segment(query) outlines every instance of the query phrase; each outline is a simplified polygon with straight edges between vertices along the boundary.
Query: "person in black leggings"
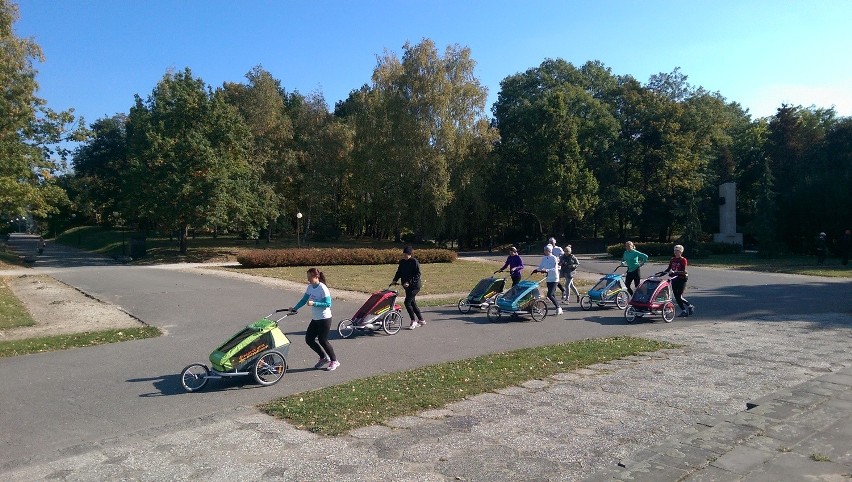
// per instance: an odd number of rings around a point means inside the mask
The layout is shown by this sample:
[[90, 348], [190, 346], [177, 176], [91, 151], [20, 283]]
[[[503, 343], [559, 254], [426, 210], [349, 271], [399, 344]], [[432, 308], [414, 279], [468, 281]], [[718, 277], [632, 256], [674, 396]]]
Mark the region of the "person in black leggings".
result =
[[307, 272], [308, 285], [305, 293], [301, 300], [292, 308], [293, 313], [306, 304], [312, 308], [312, 318], [305, 334], [306, 344], [320, 357], [314, 368], [319, 369], [325, 367], [325, 371], [333, 371], [340, 366], [333, 349], [328, 340], [328, 336], [332, 320], [330, 292], [326, 286], [324, 273], [315, 268], [310, 268]]
[[674, 245], [674, 256], [670, 261], [669, 266], [662, 273], [669, 273], [672, 277], [671, 285], [674, 297], [681, 311], [679, 316], [684, 317], [691, 316], [694, 312], [694, 306], [687, 300], [683, 296], [688, 277], [687, 270], [688, 262], [686, 258], [682, 256], [685, 248], [681, 245]]
[[393, 279], [392, 284], [396, 284], [398, 280], [401, 280], [405, 293], [404, 307], [405, 306], [411, 321], [410, 329], [415, 329], [426, 324], [424, 319], [416, 302], [416, 296], [421, 287], [421, 276], [420, 265], [417, 259], [412, 256], [413, 250], [411, 246], [406, 246], [403, 250], [404, 258], [399, 262], [399, 266]]

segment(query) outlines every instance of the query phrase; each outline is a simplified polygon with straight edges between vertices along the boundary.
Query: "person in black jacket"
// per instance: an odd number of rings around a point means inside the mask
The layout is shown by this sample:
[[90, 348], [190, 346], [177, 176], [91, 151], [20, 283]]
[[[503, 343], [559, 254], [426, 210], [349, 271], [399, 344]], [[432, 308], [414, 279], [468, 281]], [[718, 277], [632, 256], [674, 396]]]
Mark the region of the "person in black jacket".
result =
[[413, 250], [411, 246], [406, 246], [403, 250], [404, 258], [400, 260], [398, 268], [391, 284], [396, 284], [398, 280], [401, 280], [405, 293], [404, 305], [409, 315], [411, 322], [409, 329], [415, 329], [426, 324], [416, 303], [416, 296], [420, 289], [422, 284], [420, 267], [418, 260], [412, 256]]

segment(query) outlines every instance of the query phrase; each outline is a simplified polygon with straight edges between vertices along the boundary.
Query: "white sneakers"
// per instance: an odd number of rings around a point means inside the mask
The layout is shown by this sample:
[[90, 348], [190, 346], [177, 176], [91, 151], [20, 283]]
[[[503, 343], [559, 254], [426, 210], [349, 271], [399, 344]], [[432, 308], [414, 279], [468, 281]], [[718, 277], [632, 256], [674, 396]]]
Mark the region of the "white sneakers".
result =
[[422, 326], [416, 321], [412, 321], [409, 327], [408, 328], [409, 330], [413, 330], [420, 326]]
[[563, 309], [561, 307], [557, 307], [557, 311], [556, 314], [559, 315], [563, 314]]

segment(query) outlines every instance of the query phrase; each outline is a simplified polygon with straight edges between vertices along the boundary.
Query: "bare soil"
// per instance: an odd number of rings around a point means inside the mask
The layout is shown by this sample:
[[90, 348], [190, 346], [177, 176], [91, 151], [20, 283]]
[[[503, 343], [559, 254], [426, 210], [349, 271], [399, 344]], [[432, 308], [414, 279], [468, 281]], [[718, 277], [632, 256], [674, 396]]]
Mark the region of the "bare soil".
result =
[[142, 327], [146, 325], [117, 306], [96, 299], [47, 275], [21, 275], [6, 278], [9, 288], [24, 305], [37, 325], [0, 331], [0, 340], [17, 340], [45, 336], [126, 328]]

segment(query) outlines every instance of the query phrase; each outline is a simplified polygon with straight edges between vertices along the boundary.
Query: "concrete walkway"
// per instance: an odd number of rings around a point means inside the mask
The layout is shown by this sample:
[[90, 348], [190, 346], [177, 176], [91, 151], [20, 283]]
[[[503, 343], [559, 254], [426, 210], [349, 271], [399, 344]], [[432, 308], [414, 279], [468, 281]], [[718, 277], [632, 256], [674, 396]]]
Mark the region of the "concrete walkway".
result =
[[645, 336], [678, 344], [679, 348], [619, 360], [481, 395], [434, 410], [392, 420], [385, 425], [362, 428], [340, 437], [320, 437], [266, 416], [249, 407], [208, 418], [195, 418], [188, 404], [185, 424], [74, 448], [63, 459], [16, 469], [0, 476], [2, 480], [403, 480], [419, 481], [478, 480], [783, 481], [852, 479], [852, 317], [848, 314], [820, 314], [809, 318], [761, 319], [734, 322], [673, 325], [671, 329], [651, 332]]

